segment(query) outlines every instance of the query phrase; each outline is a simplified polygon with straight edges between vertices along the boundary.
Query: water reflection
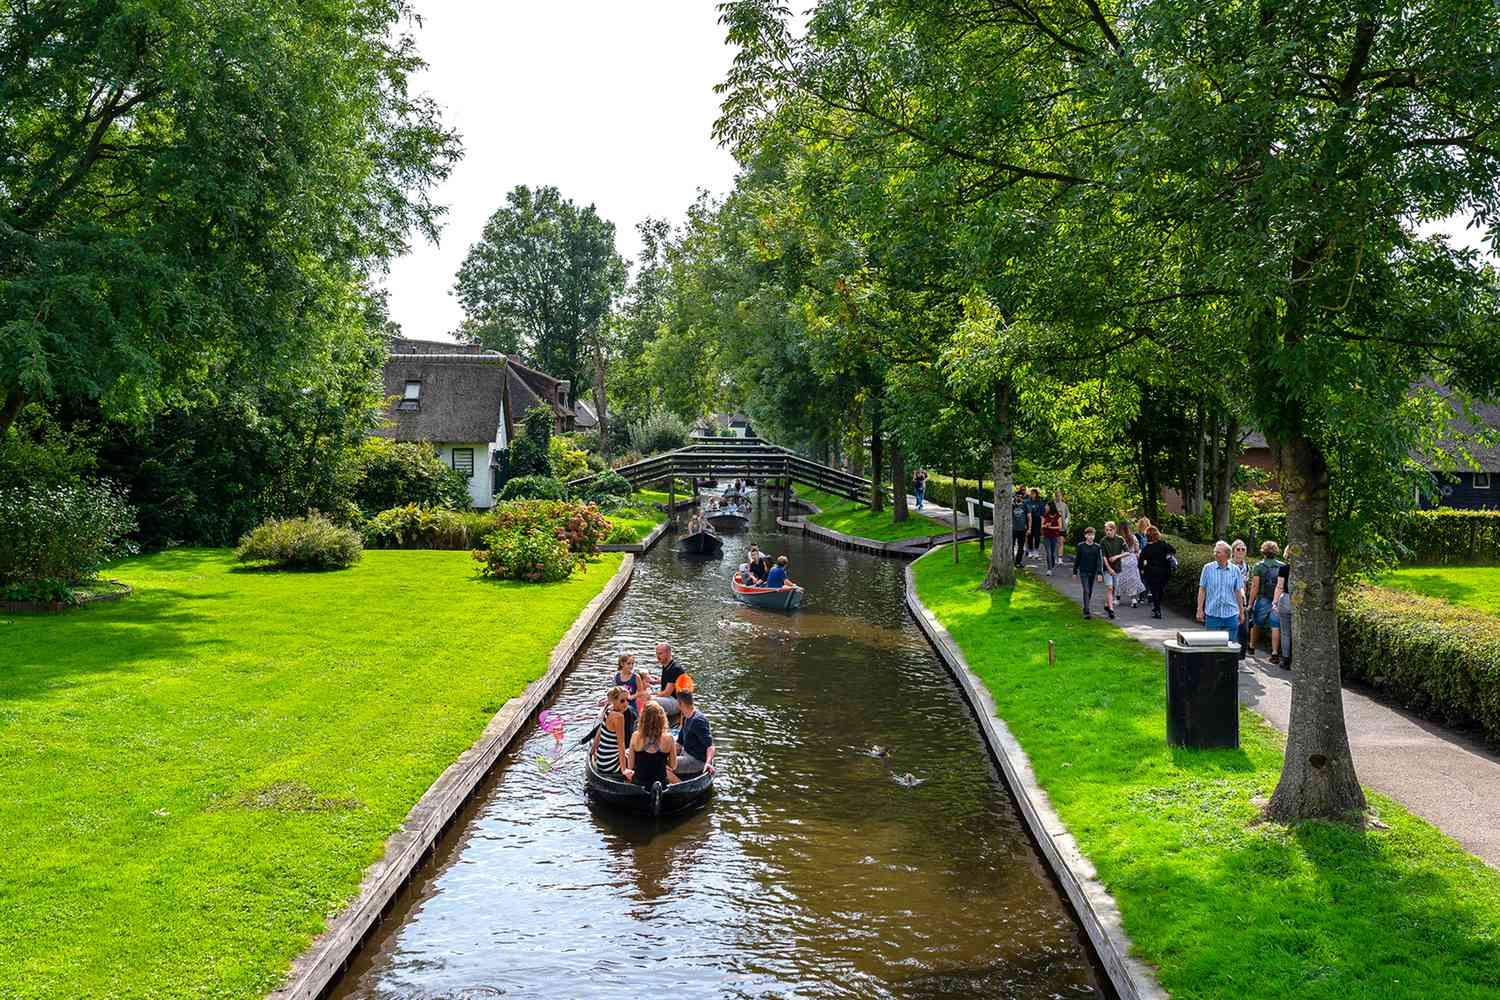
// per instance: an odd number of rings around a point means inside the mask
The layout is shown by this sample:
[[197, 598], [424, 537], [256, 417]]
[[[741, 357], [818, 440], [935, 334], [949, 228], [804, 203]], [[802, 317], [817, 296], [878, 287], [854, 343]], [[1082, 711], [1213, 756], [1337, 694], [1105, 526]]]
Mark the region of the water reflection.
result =
[[[894, 998], [1094, 996], [1096, 983], [1075, 927], [1031, 849], [965, 708], [903, 609], [901, 564], [774, 533], [764, 513], [755, 532], [726, 536], [723, 558], [686, 560], [664, 543], [639, 564], [636, 578], [562, 686], [554, 704], [581, 734], [622, 650], [646, 662], [657, 639], [668, 639], [697, 682], [700, 706], [713, 722], [722, 776], [712, 804], [697, 814], [659, 822], [592, 811], [583, 802], [581, 754], [543, 774], [531, 760], [552, 750], [551, 737], [532, 731], [487, 786], [334, 994], [344, 998], [531, 997], [613, 997], [673, 991], [689, 997]], [[807, 610], [791, 614], [744, 608], [730, 599], [727, 579], [752, 539], [791, 558], [791, 575], [808, 589]], [[895, 780], [908, 772], [922, 780], [912, 788]]]

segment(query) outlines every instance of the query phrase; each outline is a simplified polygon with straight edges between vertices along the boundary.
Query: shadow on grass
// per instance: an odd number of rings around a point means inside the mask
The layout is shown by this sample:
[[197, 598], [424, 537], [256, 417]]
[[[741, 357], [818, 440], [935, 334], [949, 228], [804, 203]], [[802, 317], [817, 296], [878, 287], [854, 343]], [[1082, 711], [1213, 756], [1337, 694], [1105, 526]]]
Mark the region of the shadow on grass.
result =
[[52, 696], [58, 691], [82, 685], [98, 675], [128, 672], [145, 663], [180, 657], [185, 651], [196, 655], [229, 644], [227, 640], [206, 636], [200, 629], [212, 617], [198, 609], [206, 602], [225, 601], [235, 596], [227, 592], [209, 593], [150, 587], [123, 601], [86, 606], [70, 614], [0, 620], [0, 639], [8, 648], [9, 668], [0, 672], [0, 701]]

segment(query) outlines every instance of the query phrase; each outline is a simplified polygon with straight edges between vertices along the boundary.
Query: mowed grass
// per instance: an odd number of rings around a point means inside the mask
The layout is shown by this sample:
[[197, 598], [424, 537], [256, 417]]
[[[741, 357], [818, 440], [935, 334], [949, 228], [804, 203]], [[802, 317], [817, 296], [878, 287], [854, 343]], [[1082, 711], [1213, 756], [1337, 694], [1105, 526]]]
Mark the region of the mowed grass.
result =
[[[1370, 802], [1387, 830], [1312, 823], [1293, 828], [1257, 823], [1257, 798], [1269, 797], [1280, 770], [1283, 744], [1279, 733], [1242, 708], [1240, 751], [1173, 751], [1165, 745], [1163, 660], [1104, 621], [1082, 622], [1076, 606], [1041, 583], [1024, 578], [1013, 591], [984, 592], [978, 588], [984, 567], [969, 543], [956, 567], [945, 549], [914, 564], [919, 594], [950, 631], [996, 699], [997, 708], [1030, 756], [1037, 778], [1114, 896], [1141, 958], [1158, 967], [1160, 983], [1176, 998], [1488, 998], [1500, 997], [1500, 875], [1388, 798], [1370, 793]], [[1047, 666], [1046, 642], [1056, 641], [1056, 667]]]
[[1443, 566], [1439, 567], [1412, 567], [1399, 569], [1381, 577], [1377, 582], [1382, 586], [1429, 596], [1491, 614], [1500, 615], [1500, 566]]
[[951, 527], [910, 509], [906, 522], [895, 523], [890, 508], [878, 514], [871, 512], [865, 504], [820, 491], [798, 483], [795, 496], [819, 506], [821, 512], [807, 518], [810, 522], [848, 535], [880, 541], [895, 541], [939, 534]]
[[218, 550], [177, 550], [120, 564], [110, 572], [136, 587], [132, 599], [57, 616], [0, 618], [0, 966], [0, 997], [10, 998], [255, 998], [277, 986], [290, 961], [354, 893], [363, 871], [429, 784], [480, 734], [494, 711], [542, 673], [552, 647], [619, 566], [620, 555], [605, 555], [569, 581], [546, 586], [481, 581], [469, 552], [369, 550], [351, 570], [326, 573], [244, 572]]

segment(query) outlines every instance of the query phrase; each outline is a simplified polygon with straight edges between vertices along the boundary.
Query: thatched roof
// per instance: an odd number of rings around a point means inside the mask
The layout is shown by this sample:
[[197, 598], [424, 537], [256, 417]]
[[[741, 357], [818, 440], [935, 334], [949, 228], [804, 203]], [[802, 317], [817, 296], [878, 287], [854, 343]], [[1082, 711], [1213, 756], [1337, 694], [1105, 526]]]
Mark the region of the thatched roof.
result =
[[[426, 441], [436, 443], [476, 443], [496, 440], [504, 414], [504, 393], [508, 367], [503, 354], [449, 354], [401, 353], [391, 355], [384, 368], [384, 391], [391, 399], [385, 411], [390, 424], [376, 433], [402, 441]], [[415, 409], [402, 408], [403, 392], [408, 381], [421, 382], [420, 395]]]

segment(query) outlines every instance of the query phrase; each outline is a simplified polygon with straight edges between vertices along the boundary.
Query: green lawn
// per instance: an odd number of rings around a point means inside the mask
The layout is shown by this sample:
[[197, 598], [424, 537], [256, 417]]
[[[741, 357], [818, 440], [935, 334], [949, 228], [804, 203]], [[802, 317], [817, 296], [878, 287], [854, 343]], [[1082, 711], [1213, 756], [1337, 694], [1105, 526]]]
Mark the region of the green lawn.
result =
[[929, 536], [951, 530], [951, 526], [927, 517], [912, 509], [908, 520], [899, 524], [893, 521], [890, 510], [873, 515], [866, 505], [798, 484], [795, 496], [820, 506], [821, 512], [808, 518], [810, 522], [848, 535], [881, 541], [890, 541]]
[[619, 566], [620, 555], [606, 555], [569, 581], [546, 586], [481, 581], [467, 551], [371, 551], [351, 570], [326, 573], [245, 572], [218, 550], [176, 550], [125, 562], [110, 572], [137, 588], [131, 599], [56, 616], [0, 618], [0, 913], [0, 996], [20, 998], [257, 998], [276, 986], [289, 962], [353, 893], [364, 870], [430, 782], [479, 735], [497, 708], [543, 672], [550, 650]]
[[[1031, 759], [1038, 780], [1119, 903], [1127, 931], [1173, 998], [1493, 998], [1500, 995], [1500, 875], [1387, 798], [1371, 793], [1370, 802], [1387, 828], [1364, 830], [1313, 822], [1294, 829], [1257, 823], [1256, 797], [1269, 797], [1279, 772], [1283, 743], [1278, 733], [1246, 709], [1241, 712], [1241, 751], [1173, 751], [1165, 746], [1163, 659], [1104, 621], [1082, 622], [1075, 605], [1040, 583], [1024, 578], [1014, 591], [981, 592], [982, 564], [969, 544], [958, 567], [946, 551], [915, 563], [920, 596], [950, 630]], [[1046, 642], [1056, 641], [1057, 667], [1047, 667]]]
[[1500, 567], [1488, 566], [1444, 566], [1440, 567], [1412, 567], [1395, 570], [1376, 581], [1382, 586], [1425, 595], [1500, 616]]

